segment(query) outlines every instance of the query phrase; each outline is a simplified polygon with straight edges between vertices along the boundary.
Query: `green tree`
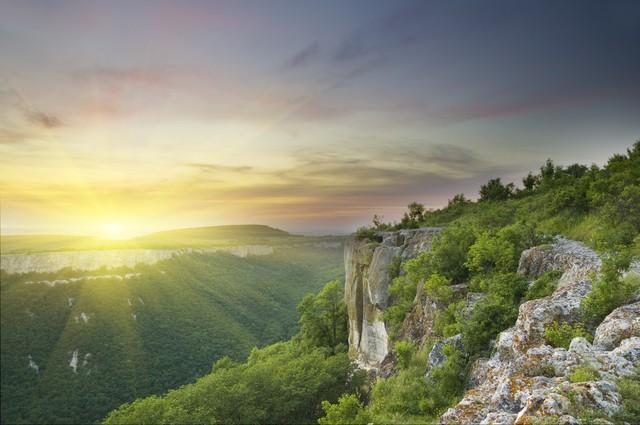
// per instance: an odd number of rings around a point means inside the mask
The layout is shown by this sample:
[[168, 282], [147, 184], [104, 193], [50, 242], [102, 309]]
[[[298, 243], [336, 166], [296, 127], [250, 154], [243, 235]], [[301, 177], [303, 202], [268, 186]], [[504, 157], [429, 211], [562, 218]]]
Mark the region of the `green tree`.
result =
[[488, 232], [483, 232], [469, 249], [468, 258], [465, 264], [471, 271], [487, 275], [493, 272], [507, 272], [514, 271], [517, 266], [516, 253], [517, 251], [514, 244], [502, 237], [495, 236]]
[[486, 184], [481, 186], [480, 193], [480, 201], [499, 201], [507, 199], [513, 195], [514, 187], [513, 182], [506, 185], [503, 185], [500, 178], [496, 178], [494, 179], [490, 179]]
[[319, 425], [366, 425], [372, 421], [370, 414], [365, 410], [361, 401], [353, 394], [347, 394], [340, 397], [337, 403], [333, 404], [327, 401], [323, 401], [322, 405], [325, 415], [318, 420]]
[[316, 295], [310, 294], [306, 296], [298, 306], [300, 329], [299, 334], [303, 341], [312, 346], [330, 348], [334, 353], [338, 351], [340, 346], [346, 344], [348, 335], [347, 328], [347, 316], [342, 285], [339, 281], [335, 280], [326, 284], [324, 288]]

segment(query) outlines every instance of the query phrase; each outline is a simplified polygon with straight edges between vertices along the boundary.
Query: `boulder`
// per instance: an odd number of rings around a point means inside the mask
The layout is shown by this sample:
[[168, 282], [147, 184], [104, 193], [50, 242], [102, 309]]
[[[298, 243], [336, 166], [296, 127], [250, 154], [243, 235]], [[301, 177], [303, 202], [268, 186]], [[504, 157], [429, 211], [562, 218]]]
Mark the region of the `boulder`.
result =
[[599, 349], [604, 350], [612, 350], [619, 345], [621, 341], [631, 337], [640, 337], [640, 301], [632, 304], [626, 305], [618, 308], [608, 315], [595, 331], [593, 345]]

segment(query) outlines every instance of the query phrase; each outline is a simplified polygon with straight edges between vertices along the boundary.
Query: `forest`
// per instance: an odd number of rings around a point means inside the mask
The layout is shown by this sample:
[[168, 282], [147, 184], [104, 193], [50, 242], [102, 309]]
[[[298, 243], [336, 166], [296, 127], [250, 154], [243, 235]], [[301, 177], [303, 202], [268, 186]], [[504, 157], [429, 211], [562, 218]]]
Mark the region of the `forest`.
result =
[[[223, 357], [239, 361], [244, 360], [252, 348], [287, 339], [297, 332], [295, 306], [307, 293], [319, 290], [326, 281], [340, 277], [343, 272], [341, 247], [323, 248], [310, 244], [277, 248], [271, 255], [242, 258], [223, 253], [182, 255], [151, 265], [139, 265], [132, 269], [102, 269], [86, 272], [66, 269], [53, 273], [1, 274], [2, 423], [95, 423], [120, 404], [142, 397], [159, 394], [195, 380], [209, 372], [213, 363]], [[108, 277], [51, 286], [41, 283], [25, 283], [70, 278], [79, 275]], [[131, 279], [118, 279], [112, 276], [131, 274]]]
[[[494, 178], [481, 187], [477, 202], [456, 194], [445, 208], [431, 211], [414, 202], [399, 223], [387, 223], [375, 216], [373, 226], [359, 229], [354, 237], [376, 243], [379, 231], [426, 226], [444, 226], [444, 230], [433, 243], [432, 249], [400, 265], [390, 289], [392, 304], [385, 312], [397, 360], [396, 371], [388, 378], [371, 378], [349, 361], [346, 352], [346, 316], [339, 283], [331, 282], [315, 296], [308, 296], [298, 305], [300, 330], [291, 340], [252, 351], [247, 361], [220, 360], [209, 375], [159, 397], [144, 398], [120, 407], [105, 418], [106, 424], [146, 423], [296, 423], [345, 424], [389, 423], [433, 423], [449, 407], [461, 400], [472, 361], [491, 352], [493, 338], [514, 324], [521, 302], [546, 296], [555, 290], [559, 274], [552, 272], [543, 275], [530, 286], [516, 271], [520, 253], [531, 246], [549, 244], [557, 234], [588, 243], [603, 255], [604, 264], [590, 294], [581, 301], [579, 323], [555, 323], [544, 332], [547, 343], [554, 347], [565, 346], [575, 335], [590, 338], [595, 327], [609, 313], [632, 298], [640, 291], [640, 280], [633, 276], [623, 278], [623, 272], [640, 252], [640, 141], [624, 154], [614, 155], [603, 167], [576, 165], [561, 167], [548, 160], [537, 173], [524, 177], [522, 189]], [[436, 317], [436, 337], [430, 346], [420, 350], [394, 333], [407, 315], [420, 283], [428, 295], [445, 306]], [[618, 380], [623, 408], [608, 421], [639, 423], [640, 375]], [[464, 353], [454, 344], [445, 345], [446, 361], [426, 374], [426, 357], [432, 345], [453, 334], [461, 334]], [[465, 313], [450, 286], [464, 281], [483, 296], [470, 313]], [[603, 413], [576, 409], [576, 414], [584, 424], [603, 419]], [[577, 369], [570, 382], [590, 380], [594, 371]]]

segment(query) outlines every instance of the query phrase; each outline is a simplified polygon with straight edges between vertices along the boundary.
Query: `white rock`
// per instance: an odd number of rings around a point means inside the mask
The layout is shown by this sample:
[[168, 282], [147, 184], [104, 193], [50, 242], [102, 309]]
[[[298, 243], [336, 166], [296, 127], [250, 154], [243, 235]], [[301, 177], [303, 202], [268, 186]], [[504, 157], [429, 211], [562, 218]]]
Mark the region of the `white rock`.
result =
[[74, 373], [77, 373], [78, 361], [78, 350], [76, 350], [72, 353], [72, 357], [69, 363], [69, 365], [73, 370]]
[[605, 318], [595, 331], [594, 340], [594, 346], [602, 350], [612, 350], [623, 340], [632, 337], [640, 337], [640, 302], [623, 306], [616, 309]]

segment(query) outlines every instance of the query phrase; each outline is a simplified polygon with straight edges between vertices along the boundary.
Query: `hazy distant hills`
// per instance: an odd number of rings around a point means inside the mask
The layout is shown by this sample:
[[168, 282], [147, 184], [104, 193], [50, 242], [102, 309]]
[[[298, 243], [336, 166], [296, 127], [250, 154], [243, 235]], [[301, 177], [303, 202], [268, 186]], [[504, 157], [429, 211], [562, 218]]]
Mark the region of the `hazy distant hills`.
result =
[[[113, 240], [84, 236], [60, 235], [9, 235], [0, 237], [0, 247], [2, 254], [55, 251], [146, 248], [151, 249], [190, 247], [199, 247], [256, 244], [279, 244], [305, 237], [290, 234], [285, 231], [264, 225], [228, 225], [226, 226], [212, 226], [178, 229], [158, 232], [124, 240]], [[325, 239], [322, 237], [314, 237], [318, 239]]]

